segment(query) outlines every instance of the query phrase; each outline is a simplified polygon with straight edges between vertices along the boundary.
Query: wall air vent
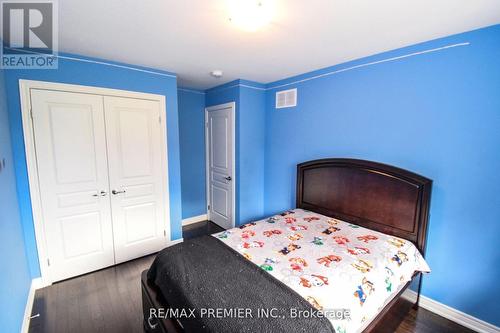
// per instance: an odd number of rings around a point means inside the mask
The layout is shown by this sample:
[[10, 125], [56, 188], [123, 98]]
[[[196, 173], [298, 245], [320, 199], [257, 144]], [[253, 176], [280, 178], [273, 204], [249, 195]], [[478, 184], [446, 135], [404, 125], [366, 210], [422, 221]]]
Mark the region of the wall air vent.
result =
[[295, 107], [297, 104], [297, 89], [295, 88], [293, 89], [280, 91], [276, 92], [276, 109], [282, 108]]

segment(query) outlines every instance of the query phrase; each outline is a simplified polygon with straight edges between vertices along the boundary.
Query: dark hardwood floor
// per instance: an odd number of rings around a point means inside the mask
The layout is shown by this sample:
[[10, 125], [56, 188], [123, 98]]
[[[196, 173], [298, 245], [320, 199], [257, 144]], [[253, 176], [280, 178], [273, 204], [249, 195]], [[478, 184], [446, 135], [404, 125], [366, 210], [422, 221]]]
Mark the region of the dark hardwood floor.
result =
[[203, 235], [207, 235], [219, 232], [224, 230], [224, 229], [214, 223], [207, 221], [203, 222], [201, 222], [188, 225], [183, 227], [183, 237], [184, 239], [188, 239], [198, 237]]
[[[54, 284], [36, 292], [32, 315], [40, 315], [31, 319], [29, 332], [65, 333], [96, 332], [124, 333], [129, 332], [143, 332], [140, 280], [140, 273], [149, 267], [154, 259], [154, 255], [145, 257]], [[390, 311], [388, 320], [377, 328], [376, 332], [384, 333], [391, 332], [405, 333], [414, 332], [444, 332], [463, 333], [472, 331], [421, 308], [414, 310], [410, 302], [400, 298], [397, 305]], [[183, 238], [187, 239], [224, 230], [211, 222], [206, 221], [183, 227]]]

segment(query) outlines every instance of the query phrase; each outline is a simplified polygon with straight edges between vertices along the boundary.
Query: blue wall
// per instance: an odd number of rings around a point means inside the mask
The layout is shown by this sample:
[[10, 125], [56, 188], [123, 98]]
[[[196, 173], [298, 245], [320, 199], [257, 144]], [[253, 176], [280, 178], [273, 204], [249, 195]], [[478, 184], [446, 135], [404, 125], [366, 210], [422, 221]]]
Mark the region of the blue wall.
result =
[[270, 88], [356, 65], [457, 43], [470, 42], [470, 46], [461, 46], [346, 71], [286, 86], [279, 89], [298, 88], [298, 104], [296, 108], [275, 110], [275, 89], [268, 90], [266, 113], [265, 195], [265, 213], [270, 214], [294, 207], [296, 164], [308, 160], [329, 157], [351, 157], [378, 161], [411, 170], [434, 180], [428, 245], [426, 257], [433, 271], [424, 279], [423, 294], [438, 301], [496, 325], [500, 325], [498, 313], [500, 262], [498, 239], [500, 229], [500, 25], [393, 51], [277, 82], [269, 84]]
[[180, 153], [182, 196], [182, 218], [184, 219], [205, 214], [207, 210], [206, 205], [206, 190], [205, 159], [205, 132], [204, 128], [205, 116], [205, 93], [200, 91], [178, 88], [179, 129]]
[[262, 218], [264, 211], [264, 177], [265, 135], [265, 108], [266, 94], [262, 86], [243, 81], [240, 81], [239, 116], [239, 153], [237, 154], [240, 162], [240, 180], [238, 186], [238, 192], [240, 205], [239, 216], [239, 223], [245, 223], [257, 219]]
[[236, 180], [236, 225], [245, 223], [253, 219], [262, 217], [264, 210], [264, 163], [265, 141], [265, 101], [266, 95], [264, 85], [246, 80], [235, 80], [206, 91], [206, 107], [231, 102], [236, 102]]
[[1, 167], [0, 174], [0, 286], [0, 324], [2, 332], [20, 332], [24, 311], [31, 282], [31, 278], [25, 251], [23, 234], [18, 206], [13, 159], [11, 147], [10, 133], [8, 125], [8, 118], [4, 80], [4, 71], [0, 70], [0, 164], [5, 158], [5, 168]]
[[92, 62], [93, 59], [78, 57], [81, 61], [63, 58], [59, 58], [59, 68], [55, 70], [9, 70], [6, 74], [6, 83], [8, 99], [9, 118], [19, 200], [21, 217], [30, 269], [32, 278], [40, 275], [31, 208], [25, 156], [19, 97], [18, 79], [23, 79], [47, 81], [110, 88], [165, 95], [167, 107], [167, 127], [169, 182], [170, 197], [171, 239], [182, 238], [181, 219], [181, 193], [178, 120], [176, 76], [170, 73], [145, 69], [135, 66], [131, 68], [114, 63]]

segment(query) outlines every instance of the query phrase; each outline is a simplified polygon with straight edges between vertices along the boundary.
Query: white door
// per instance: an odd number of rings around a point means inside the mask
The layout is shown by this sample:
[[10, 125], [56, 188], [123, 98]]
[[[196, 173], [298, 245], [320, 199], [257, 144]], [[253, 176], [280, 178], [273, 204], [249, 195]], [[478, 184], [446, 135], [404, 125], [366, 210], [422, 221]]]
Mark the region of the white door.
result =
[[38, 168], [38, 175], [51, 280], [56, 281], [82, 274], [114, 264], [113, 243], [108, 176], [103, 97], [94, 95], [40, 90], [31, 90], [31, 98], [35, 144]]
[[233, 120], [235, 108], [234, 102], [226, 104], [212, 107], [206, 109], [206, 129], [207, 151], [207, 185], [208, 207], [209, 219], [225, 229], [234, 227], [234, 181], [234, 149], [234, 125]]
[[110, 184], [114, 237], [115, 258], [118, 263], [161, 250], [166, 244], [166, 223], [167, 215], [165, 211], [164, 183], [162, 178], [166, 171], [166, 165], [162, 162], [166, 153], [163, 149], [161, 143], [166, 141], [161, 137], [160, 102], [154, 101], [116, 97], [104, 97]]

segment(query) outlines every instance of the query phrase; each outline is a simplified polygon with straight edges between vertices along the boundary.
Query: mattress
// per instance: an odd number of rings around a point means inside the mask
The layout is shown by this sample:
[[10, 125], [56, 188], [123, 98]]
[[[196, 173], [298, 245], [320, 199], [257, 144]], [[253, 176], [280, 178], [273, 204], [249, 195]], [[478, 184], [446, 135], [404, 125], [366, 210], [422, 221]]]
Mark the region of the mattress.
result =
[[[353, 333], [362, 331], [377, 315], [382, 309], [413, 276], [415, 272], [430, 272], [429, 267], [413, 243], [406, 240], [381, 233], [336, 219], [300, 209], [294, 209], [272, 217], [218, 233], [213, 236], [293, 290], [326, 316], [337, 333]], [[254, 281], [255, 287], [258, 288], [258, 281]]]

